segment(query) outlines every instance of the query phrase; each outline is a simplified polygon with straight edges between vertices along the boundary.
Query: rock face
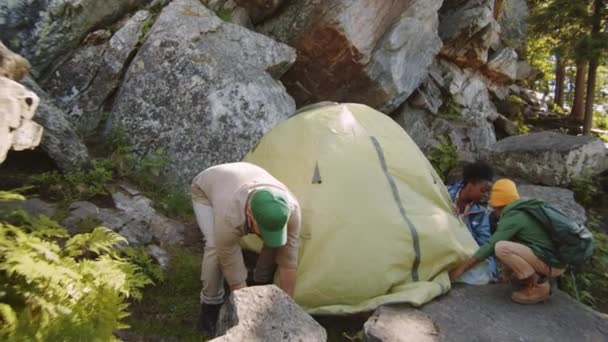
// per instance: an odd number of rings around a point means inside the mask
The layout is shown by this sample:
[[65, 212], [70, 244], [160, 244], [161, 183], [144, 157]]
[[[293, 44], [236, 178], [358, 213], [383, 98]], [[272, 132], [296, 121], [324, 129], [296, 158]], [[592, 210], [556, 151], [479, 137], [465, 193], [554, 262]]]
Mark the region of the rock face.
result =
[[409, 341], [432, 342], [439, 341], [439, 333], [433, 322], [429, 316], [419, 311], [412, 308], [400, 307], [383, 306], [376, 310], [372, 317], [364, 324], [364, 333], [365, 341], [374, 342], [385, 342]]
[[142, 156], [163, 147], [171, 159], [167, 173], [173, 175], [179, 184], [185, 187], [198, 172], [214, 164], [240, 160], [262, 135], [296, 110], [294, 103], [280, 83], [273, 78], [281, 75], [296, 58], [293, 49], [244, 28], [224, 22], [195, 0], [175, 0], [163, 9], [153, 26], [147, 39], [130, 65], [108, 121], [107, 132], [120, 127], [128, 132], [135, 152]]
[[16, 81], [20, 80], [26, 75], [30, 68], [29, 62], [21, 56], [11, 51], [0, 41], [0, 77], [4, 77]]
[[494, 8], [495, 0], [445, 0], [440, 12], [440, 19], [439, 34], [444, 43], [444, 47], [441, 51], [441, 56], [459, 65], [475, 68], [479, 68], [488, 62], [488, 53], [491, 47], [497, 48], [499, 42], [500, 26], [494, 16]]
[[53, 63], [66, 56], [76, 47], [84, 36], [95, 28], [110, 24], [130, 11], [144, 4], [146, 0], [110, 0], [106, 1], [88, 0], [75, 1], [71, 0], [16, 0], [5, 2], [0, 6], [0, 37], [7, 45], [27, 58], [32, 64], [34, 76], [39, 77], [51, 68]]
[[298, 57], [294, 65], [281, 79], [300, 106], [325, 100], [363, 103], [388, 113], [404, 102], [425, 77], [429, 66], [442, 45], [437, 34], [437, 11], [441, 4], [439, 0], [389, 1], [329, 1], [306, 0], [291, 2], [274, 18], [259, 27], [260, 31], [297, 49]]
[[69, 59], [55, 69], [55, 71], [39, 83], [47, 92], [57, 100], [57, 104], [64, 110], [68, 119], [80, 134], [87, 135], [93, 133], [102, 120], [105, 105], [110, 97], [119, 87], [126, 63], [132, 58], [139, 40], [142, 35], [142, 27], [151, 15], [146, 11], [139, 11], [119, 30], [112, 36], [111, 31], [104, 29], [96, 31], [89, 35], [85, 41], [90, 43], [77, 49]]
[[579, 223], [583, 224], [587, 221], [585, 210], [582, 206], [575, 201], [573, 192], [567, 189], [553, 187], [539, 186], [524, 184], [526, 185], [518, 185], [518, 190], [521, 197], [532, 198], [539, 198], [557, 207], [574, 220]]
[[212, 340], [215, 341], [326, 341], [327, 335], [324, 328], [305, 312], [284, 292], [274, 285], [249, 287], [232, 292], [228, 300], [221, 309], [217, 327], [218, 335], [224, 335]]
[[499, 116], [491, 100], [488, 91], [488, 81], [484, 76], [469, 69], [463, 69], [447, 61], [437, 60], [430, 68], [429, 76], [423, 84], [401, 109], [395, 118], [403, 127], [425, 153], [429, 152], [430, 148], [438, 143], [437, 138], [441, 136], [447, 136], [456, 148], [461, 158], [465, 160], [472, 160], [485, 149], [495, 143], [496, 139], [492, 122]]
[[41, 99], [37, 112], [33, 120], [40, 124], [44, 129], [42, 140], [40, 146], [61, 170], [67, 171], [79, 169], [86, 165], [90, 162], [88, 151], [86, 147], [82, 142], [65, 116], [65, 113], [55, 105], [49, 95], [40, 88], [29, 76], [24, 79], [24, 84], [34, 91]]
[[516, 79], [518, 70], [518, 60], [517, 62], [518, 55], [513, 48], [504, 48], [492, 55], [488, 63], [484, 67], [485, 73], [497, 81], [508, 82]]
[[[455, 287], [446, 295], [418, 309], [413, 309], [408, 306], [396, 306], [388, 310], [381, 307], [366, 324], [366, 334], [370, 326], [380, 327], [373, 336], [394, 337], [396, 338], [371, 339], [374, 341], [452, 341], [456, 342], [483, 341], [509, 342], [514, 341], [605, 341], [608, 334], [608, 316], [594, 311], [577, 302], [561, 291], [555, 290], [553, 295], [547, 303], [538, 305], [522, 305], [511, 302], [510, 297], [512, 289], [507, 285], [461, 286]], [[436, 331], [437, 335], [419, 333], [428, 331]], [[433, 323], [436, 330], [430, 328]]]
[[485, 157], [495, 168], [498, 172], [513, 177], [518, 177], [535, 184], [541, 184], [553, 186], [568, 185], [574, 178], [586, 176], [595, 176], [608, 168], [606, 150], [602, 141], [596, 138], [585, 136], [572, 136], [548, 132], [536, 133], [511, 137], [502, 140], [490, 147]]
[[40, 101], [37, 95], [27, 89], [20, 84], [10, 79], [0, 76], [0, 164], [4, 161], [9, 150], [19, 151], [36, 147], [40, 143], [43, 131], [42, 127], [33, 121], [34, 115]]
[[526, 0], [503, 0], [502, 10], [498, 17], [498, 21], [502, 30], [501, 35], [501, 39], [504, 45], [513, 47], [518, 51], [524, 47], [526, 39], [527, 25], [526, 19], [529, 13], [527, 2]]

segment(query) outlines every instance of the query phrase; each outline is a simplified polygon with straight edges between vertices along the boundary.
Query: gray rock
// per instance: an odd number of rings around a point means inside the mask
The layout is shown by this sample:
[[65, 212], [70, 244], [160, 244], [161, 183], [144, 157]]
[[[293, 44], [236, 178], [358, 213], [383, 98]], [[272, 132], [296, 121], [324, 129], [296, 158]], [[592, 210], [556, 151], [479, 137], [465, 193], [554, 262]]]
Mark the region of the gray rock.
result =
[[96, 220], [100, 225], [108, 228], [116, 232], [126, 238], [130, 245], [144, 245], [153, 242], [153, 237], [148, 230], [148, 223], [132, 213], [118, 210], [98, 207], [92, 203], [88, 202], [75, 202], [69, 206], [69, 216], [60, 223], [72, 234], [84, 233], [82, 225], [83, 220]]
[[153, 259], [157, 261], [161, 268], [166, 270], [168, 268], [170, 261], [170, 257], [168, 253], [163, 249], [155, 245], [149, 245], [146, 249]]
[[228, 300], [221, 309], [217, 327], [218, 337], [212, 341], [326, 341], [327, 337], [326, 330], [301, 308], [284, 292], [274, 285], [243, 288], [232, 292]]
[[424, 0], [386, 2], [350, 1], [342, 0], [333, 2], [313, 0], [289, 1], [279, 15], [258, 28], [261, 32], [298, 49], [298, 58], [293, 66], [281, 79], [299, 106], [327, 100], [333, 101], [362, 103], [389, 113], [404, 102], [423, 80], [430, 64], [441, 46], [437, 33], [437, 11], [442, 1]]
[[494, 0], [466, 0], [462, 1], [446, 1], [441, 9], [439, 17], [440, 21], [439, 28], [439, 35], [445, 44], [440, 55], [459, 65], [475, 68], [480, 67], [488, 62], [488, 52], [491, 47], [497, 48], [499, 42], [500, 26], [494, 17]]
[[154, 214], [149, 222], [149, 229], [151, 233], [159, 243], [161, 247], [166, 248], [172, 245], [179, 245], [184, 243], [186, 227], [178, 221], [170, 219], [158, 214]]
[[499, 135], [504, 138], [505, 137], [512, 136], [520, 134], [518, 126], [510, 120], [504, 116], [499, 114], [495, 121], [493, 122], [495, 130], [496, 135]]
[[540, 78], [542, 74], [540, 70], [532, 66], [529, 62], [525, 61], [517, 61], [517, 66], [516, 81], [534, 81]]
[[40, 97], [40, 102], [33, 120], [42, 126], [44, 129], [40, 146], [62, 171], [72, 171], [82, 168], [90, 163], [89, 153], [86, 147], [75, 132], [72, 126], [61, 109], [57, 107], [49, 95], [45, 92], [29, 77], [24, 78], [23, 83]]
[[526, 0], [502, 0], [503, 6], [500, 16], [498, 17], [498, 21], [501, 27], [501, 39], [504, 45], [512, 47], [519, 51], [525, 46], [526, 42], [527, 24], [526, 20], [528, 17], [529, 12], [527, 2]]
[[73, 202], [69, 207], [69, 213], [67, 217], [60, 222], [62, 226], [66, 228], [70, 233], [72, 235], [85, 232], [81, 230], [80, 223], [84, 220], [89, 220], [94, 219], [100, 222], [99, 218], [101, 210], [95, 204], [88, 202]]
[[147, 0], [110, 0], [106, 1], [88, 0], [52, 0], [13, 0], [0, 4], [0, 37], [7, 45], [27, 58], [32, 65], [33, 73], [37, 78], [44, 75], [57, 61], [66, 56], [76, 47], [84, 36], [95, 28], [101, 27], [110, 24], [130, 11], [143, 5]]
[[511, 137], [501, 140], [490, 147], [484, 157], [494, 166], [497, 171], [510, 177], [519, 177], [533, 183], [554, 186], [568, 186], [574, 178], [586, 176], [596, 176], [608, 168], [604, 143], [599, 139], [587, 136], [573, 136], [549, 132], [542, 132]]
[[135, 221], [140, 222], [145, 225], [146, 231], [159, 243], [161, 248], [167, 248], [175, 244], [181, 245], [184, 241], [187, 228], [181, 223], [175, 220], [170, 219], [158, 213], [152, 206], [152, 201], [136, 190], [121, 184], [121, 191], [114, 191], [112, 195], [116, 208], [125, 213]]
[[382, 306], [376, 310], [364, 325], [364, 340], [371, 342], [393, 342], [406, 341], [434, 342], [439, 341], [439, 333], [433, 322], [429, 316], [415, 309], [402, 306], [403, 307]]
[[[438, 20], [437, 12], [443, 1], [428, 0], [426, 1], [415, 1], [402, 15], [395, 25], [390, 28], [376, 47], [372, 55], [370, 63], [366, 70], [368, 76], [379, 84], [381, 89], [385, 92], [387, 100], [378, 107], [380, 111], [390, 113], [405, 101], [422, 82], [427, 75], [427, 71], [433, 60], [441, 48], [442, 43], [437, 34]], [[373, 93], [353, 94], [352, 100], [357, 102], [372, 97]]]
[[490, 99], [488, 88], [489, 81], [484, 76], [469, 69], [463, 69], [447, 61], [436, 60], [431, 67], [428, 78], [406, 105], [402, 106], [395, 116], [396, 121], [401, 124], [423, 151], [428, 154], [431, 148], [437, 144], [440, 136], [447, 136], [456, 147], [461, 159], [466, 160], [473, 160], [483, 151], [497, 141], [492, 123], [498, 116], [496, 109]]
[[64, 110], [69, 120], [81, 135], [88, 135], [94, 132], [103, 118], [104, 106], [119, 86], [127, 63], [136, 51], [136, 46], [142, 34], [141, 28], [151, 15], [146, 11], [139, 11], [119, 30], [110, 39], [97, 44], [84, 46], [77, 49], [68, 60], [55, 69], [53, 73], [40, 82], [41, 87], [57, 100], [57, 104]]
[[56, 205], [54, 204], [48, 203], [38, 198], [27, 198], [26, 200], [20, 201], [0, 202], [0, 211], [6, 211], [22, 210], [32, 216], [37, 217], [41, 215], [51, 218], [56, 212]]
[[489, 61], [484, 67], [485, 74], [492, 79], [499, 82], [506, 83], [512, 82], [517, 78], [518, 66], [518, 60], [517, 62], [518, 54], [513, 48], [504, 48], [493, 54]]
[[128, 132], [135, 153], [141, 156], [149, 154], [162, 147], [170, 158], [165, 174], [171, 175], [184, 189], [196, 174], [209, 166], [225, 162], [240, 160], [262, 135], [295, 111], [294, 103], [280, 83], [273, 78], [281, 75], [295, 59], [294, 49], [241, 27], [224, 22], [195, 0], [175, 0], [165, 7], [152, 27], [147, 39], [130, 65], [109, 117], [106, 133], [110, 133], [112, 129], [121, 128]]
[[[456, 286], [446, 295], [425, 305], [419, 310], [431, 317], [439, 332], [439, 340], [455, 342], [510, 341], [590, 341], [606, 341], [608, 334], [608, 316], [597, 312], [577, 302], [561, 291], [554, 289], [554, 295], [547, 303], [538, 305], [521, 305], [511, 302], [510, 297], [512, 289], [507, 285], [488, 285], [484, 286]], [[403, 315], [407, 315], [410, 311], [406, 310]]]
[[577, 222], [585, 225], [587, 219], [585, 209], [579, 204], [575, 200], [573, 192], [567, 189], [552, 187], [523, 184], [517, 186], [520, 196], [524, 198], [539, 198], [555, 206]]

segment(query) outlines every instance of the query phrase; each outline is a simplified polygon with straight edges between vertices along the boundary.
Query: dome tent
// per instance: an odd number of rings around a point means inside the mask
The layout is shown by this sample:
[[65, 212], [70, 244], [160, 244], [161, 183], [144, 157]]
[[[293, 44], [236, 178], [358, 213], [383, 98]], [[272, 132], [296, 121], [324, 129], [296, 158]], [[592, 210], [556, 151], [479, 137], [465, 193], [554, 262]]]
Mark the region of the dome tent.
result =
[[[309, 107], [272, 129], [244, 159], [249, 162], [261, 166], [289, 187], [299, 200], [302, 211], [302, 229], [300, 237], [299, 264], [294, 300], [312, 314], [340, 314], [372, 310], [382, 304], [402, 302], [420, 305], [449, 290], [450, 284], [447, 268], [463, 261], [478, 247], [464, 225], [452, 214], [452, 206], [446, 189], [431, 165], [407, 133], [389, 117], [365, 105], [353, 104], [331, 104]], [[257, 238], [248, 237], [243, 244], [254, 249], [259, 249]]]

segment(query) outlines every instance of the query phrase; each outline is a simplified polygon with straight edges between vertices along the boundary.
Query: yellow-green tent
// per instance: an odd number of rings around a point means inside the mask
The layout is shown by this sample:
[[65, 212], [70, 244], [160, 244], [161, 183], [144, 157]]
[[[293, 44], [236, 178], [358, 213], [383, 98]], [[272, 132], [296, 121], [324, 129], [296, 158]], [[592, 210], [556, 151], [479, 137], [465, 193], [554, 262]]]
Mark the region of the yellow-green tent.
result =
[[[295, 295], [295, 301], [311, 313], [322, 314], [350, 313], [371, 310], [383, 304], [402, 302], [420, 305], [449, 290], [450, 284], [446, 268], [464, 260], [474, 252], [477, 246], [465, 227], [452, 213], [452, 206], [447, 192], [438, 175], [414, 142], [400, 126], [387, 116], [365, 105], [353, 104], [329, 104], [302, 111], [271, 130], [244, 159], [263, 167], [290, 188], [301, 204], [303, 221], [300, 241], [299, 264]], [[253, 247], [257, 244], [250, 239], [243, 244]]]

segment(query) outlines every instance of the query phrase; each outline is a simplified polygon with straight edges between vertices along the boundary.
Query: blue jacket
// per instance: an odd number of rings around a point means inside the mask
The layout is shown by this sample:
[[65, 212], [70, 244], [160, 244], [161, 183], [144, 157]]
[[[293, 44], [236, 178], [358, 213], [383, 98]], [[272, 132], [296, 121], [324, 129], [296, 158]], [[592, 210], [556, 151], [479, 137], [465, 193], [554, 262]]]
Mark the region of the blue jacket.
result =
[[[463, 219], [466, 226], [479, 246], [482, 246], [488, 242], [492, 234], [491, 231], [491, 226], [490, 219], [491, 209], [482, 204], [477, 203], [471, 205], [468, 215]], [[452, 202], [455, 203], [456, 197], [459, 191], [465, 186], [461, 182], [446, 186]], [[497, 274], [496, 263], [494, 258], [489, 258], [491, 270], [495, 279]]]

